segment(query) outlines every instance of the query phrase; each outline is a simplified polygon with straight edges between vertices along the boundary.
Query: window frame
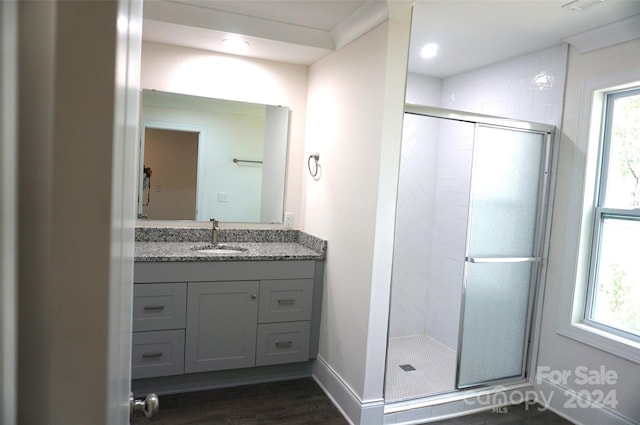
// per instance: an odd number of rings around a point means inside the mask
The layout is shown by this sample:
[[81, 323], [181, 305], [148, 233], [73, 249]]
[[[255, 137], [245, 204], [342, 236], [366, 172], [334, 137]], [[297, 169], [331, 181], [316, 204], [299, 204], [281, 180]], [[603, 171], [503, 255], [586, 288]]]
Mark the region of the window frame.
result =
[[633, 87], [616, 90], [608, 90], [603, 92], [603, 112], [601, 120], [602, 134], [599, 140], [599, 149], [595, 195], [595, 199], [593, 207], [593, 222], [587, 291], [583, 316], [583, 321], [587, 325], [632, 341], [640, 342], [640, 336], [608, 324], [593, 319], [594, 308], [596, 303], [598, 270], [600, 265], [601, 242], [605, 219], [629, 220], [640, 221], [640, 208], [631, 208], [627, 209], [604, 207], [608, 182], [607, 179], [610, 166], [610, 154], [612, 139], [612, 129], [614, 106], [615, 100], [626, 97], [640, 96], [640, 83]]
[[557, 313], [555, 321], [555, 331], [559, 335], [640, 365], [640, 343], [585, 323], [584, 320], [592, 243], [593, 213], [599, 152], [601, 142], [604, 93], [640, 86], [640, 69], [629, 68], [584, 79], [580, 82], [580, 98], [577, 109], [575, 133], [569, 141], [570, 145], [563, 151], [572, 156], [567, 159], [569, 168], [564, 172], [566, 201], [557, 202], [559, 209], [552, 214], [556, 217], [559, 211], [564, 211], [565, 219], [553, 224], [554, 227], [561, 223], [562, 229], [558, 231], [562, 240], [551, 241], [551, 253], [556, 249], [556, 254], [550, 257], [549, 279], [557, 282], [560, 286], [557, 303]]

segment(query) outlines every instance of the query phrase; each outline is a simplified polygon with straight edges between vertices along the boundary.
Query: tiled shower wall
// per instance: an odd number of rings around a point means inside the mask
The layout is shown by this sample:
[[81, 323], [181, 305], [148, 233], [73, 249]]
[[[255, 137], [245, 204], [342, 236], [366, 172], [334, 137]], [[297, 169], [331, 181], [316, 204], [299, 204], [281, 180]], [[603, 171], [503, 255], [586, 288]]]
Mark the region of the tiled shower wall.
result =
[[[460, 300], [468, 202], [468, 184], [470, 177], [472, 127], [411, 116], [405, 116], [400, 176], [392, 290], [390, 337], [406, 336], [426, 333], [455, 349], [457, 345]], [[559, 125], [561, 121], [568, 46], [563, 44], [462, 74], [442, 79], [409, 74], [406, 102]]]
[[453, 349], [457, 349], [465, 250], [471, 176], [471, 166], [473, 153], [474, 125], [470, 123], [444, 120], [438, 120], [442, 123], [438, 145], [438, 174], [436, 188], [436, 200], [433, 226], [432, 255], [429, 261], [429, 273], [427, 307], [427, 334]]
[[[390, 337], [426, 334], [428, 307], [426, 303], [427, 298], [429, 265], [428, 260], [431, 256], [431, 242], [433, 238], [433, 215], [435, 211], [439, 126], [437, 122], [412, 115], [405, 115], [401, 156], [401, 163], [399, 180], [395, 245], [393, 271], [392, 309], [390, 323]], [[410, 75], [409, 82], [411, 89], [407, 91], [406, 101], [410, 103], [429, 104], [439, 103], [441, 95], [440, 89], [441, 79]]]
[[549, 124], [559, 126], [561, 121], [568, 49], [567, 43], [549, 48], [442, 80], [442, 97], [440, 106], [446, 108]]

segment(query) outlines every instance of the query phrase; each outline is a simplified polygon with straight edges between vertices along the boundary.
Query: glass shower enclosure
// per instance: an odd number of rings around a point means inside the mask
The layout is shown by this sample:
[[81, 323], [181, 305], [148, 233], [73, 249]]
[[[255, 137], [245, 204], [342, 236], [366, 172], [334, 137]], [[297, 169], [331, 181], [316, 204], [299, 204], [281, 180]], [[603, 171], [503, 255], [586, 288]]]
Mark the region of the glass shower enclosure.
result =
[[534, 304], [542, 273], [549, 195], [553, 126], [408, 104], [405, 108], [405, 118], [397, 211], [385, 395], [385, 401], [391, 402], [454, 392], [470, 388], [520, 380], [526, 378]]

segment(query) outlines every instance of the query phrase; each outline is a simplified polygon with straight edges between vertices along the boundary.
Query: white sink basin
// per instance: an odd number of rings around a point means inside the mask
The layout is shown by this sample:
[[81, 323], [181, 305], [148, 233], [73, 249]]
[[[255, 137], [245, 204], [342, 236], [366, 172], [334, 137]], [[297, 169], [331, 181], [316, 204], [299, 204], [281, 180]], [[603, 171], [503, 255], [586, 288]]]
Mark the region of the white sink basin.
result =
[[193, 248], [194, 250], [200, 253], [215, 254], [236, 254], [247, 251], [247, 249], [242, 247], [232, 245], [222, 244], [215, 245], [207, 245]]

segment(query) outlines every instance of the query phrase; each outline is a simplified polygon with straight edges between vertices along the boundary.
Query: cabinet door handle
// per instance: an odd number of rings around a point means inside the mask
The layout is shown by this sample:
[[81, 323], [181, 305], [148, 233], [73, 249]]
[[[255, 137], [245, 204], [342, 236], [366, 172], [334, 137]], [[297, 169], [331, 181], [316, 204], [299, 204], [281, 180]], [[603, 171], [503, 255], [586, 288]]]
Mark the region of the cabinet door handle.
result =
[[147, 305], [149, 306], [145, 306], [144, 309], [146, 311], [161, 311], [163, 310], [165, 306], [163, 305]]
[[295, 299], [279, 299], [278, 302], [279, 305], [292, 305], [295, 303]]
[[293, 342], [291, 341], [278, 341], [274, 343], [277, 348], [290, 348], [293, 344]]
[[250, 295], [250, 298], [253, 300], [257, 299], [257, 294], [254, 293]]
[[155, 352], [153, 353], [143, 353], [142, 356], [143, 359], [160, 358], [164, 355], [160, 352]]

